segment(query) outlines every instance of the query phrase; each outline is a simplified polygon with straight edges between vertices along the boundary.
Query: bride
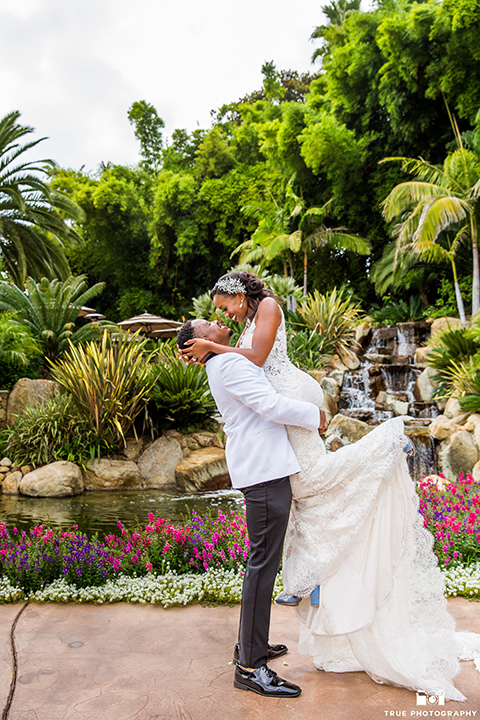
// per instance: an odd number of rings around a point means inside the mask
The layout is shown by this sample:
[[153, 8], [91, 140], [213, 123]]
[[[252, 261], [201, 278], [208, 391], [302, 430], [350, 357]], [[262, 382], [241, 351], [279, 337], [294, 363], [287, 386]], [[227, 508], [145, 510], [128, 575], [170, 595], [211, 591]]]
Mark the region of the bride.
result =
[[[456, 633], [444, 596], [444, 581], [433, 552], [433, 537], [423, 526], [414, 485], [408, 471], [404, 451], [405, 439], [402, 419], [395, 418], [381, 424], [357, 442], [327, 455], [319, 434], [296, 427], [287, 427], [288, 435], [302, 470], [291, 478], [293, 499], [291, 518], [285, 541], [283, 568], [284, 589], [296, 604], [296, 612], [301, 622], [299, 650], [312, 656], [316, 668], [334, 672], [365, 671], [377, 682], [400, 686], [457, 701], [466, 700], [451, 682], [459, 670], [458, 659], [469, 659], [480, 650], [480, 638], [470, 633]], [[201, 359], [211, 352], [238, 352], [261, 367], [275, 389], [286, 396], [323, 404], [323, 393], [317, 381], [294, 366], [288, 359], [284, 316], [273, 295], [256, 276], [244, 272], [232, 272], [219, 278], [211, 293], [214, 303], [228, 317], [245, 325], [236, 348], [229, 348], [201, 339], [193, 339], [184, 354], [187, 359]], [[310, 595], [318, 585], [320, 590], [319, 600], [311, 600]]]

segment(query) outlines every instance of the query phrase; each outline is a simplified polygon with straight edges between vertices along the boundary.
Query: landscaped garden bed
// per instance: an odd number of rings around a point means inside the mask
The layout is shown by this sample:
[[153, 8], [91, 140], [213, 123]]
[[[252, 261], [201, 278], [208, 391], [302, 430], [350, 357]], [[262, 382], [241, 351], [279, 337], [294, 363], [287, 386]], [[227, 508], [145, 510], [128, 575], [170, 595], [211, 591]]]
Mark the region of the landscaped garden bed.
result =
[[[28, 533], [0, 524], [0, 602], [12, 602], [28, 599], [39, 601], [113, 602], [122, 601], [160, 604], [164, 606], [188, 604], [192, 602], [235, 603], [240, 601], [244, 568], [248, 556], [249, 544], [244, 514], [218, 511], [217, 516], [201, 515], [194, 511], [183, 523], [174, 524], [150, 514], [146, 525], [129, 530], [118, 522], [118, 533], [89, 539], [75, 526], [70, 530], [53, 530], [39, 524]], [[434, 549], [446, 581], [446, 594], [480, 599], [480, 488], [470, 475], [461, 474], [454, 482], [443, 481], [439, 487], [432, 479], [424, 478], [418, 485], [420, 508], [426, 526], [434, 535]], [[278, 575], [275, 593], [281, 588], [281, 574]]]

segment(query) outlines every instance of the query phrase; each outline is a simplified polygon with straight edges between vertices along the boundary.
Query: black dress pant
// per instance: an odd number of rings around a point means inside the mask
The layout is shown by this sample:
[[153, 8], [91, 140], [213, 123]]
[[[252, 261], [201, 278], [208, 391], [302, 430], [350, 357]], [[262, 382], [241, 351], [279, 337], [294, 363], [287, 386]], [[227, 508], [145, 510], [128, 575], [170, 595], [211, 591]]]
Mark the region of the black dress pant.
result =
[[243, 489], [246, 505], [246, 519], [250, 545], [250, 552], [244, 577], [238, 641], [240, 646], [239, 662], [243, 667], [254, 668], [259, 667], [267, 662], [267, 650], [273, 589], [281, 559], [284, 539], [289, 517], [292, 496], [289, 476], [255, 485]]

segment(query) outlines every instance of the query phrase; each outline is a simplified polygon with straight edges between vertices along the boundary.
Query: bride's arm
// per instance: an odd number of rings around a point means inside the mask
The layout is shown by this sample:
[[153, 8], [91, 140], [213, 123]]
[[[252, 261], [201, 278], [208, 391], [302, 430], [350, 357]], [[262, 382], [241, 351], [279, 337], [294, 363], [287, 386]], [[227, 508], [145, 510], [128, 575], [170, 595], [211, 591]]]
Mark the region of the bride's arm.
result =
[[188, 355], [200, 361], [212, 352], [218, 354], [228, 352], [234, 352], [242, 355], [258, 366], [263, 366], [273, 346], [278, 328], [282, 319], [281, 311], [277, 303], [273, 298], [267, 297], [260, 302], [255, 317], [255, 330], [253, 335], [251, 348], [232, 347], [218, 344], [211, 341], [198, 338], [190, 340], [186, 344], [189, 348]]

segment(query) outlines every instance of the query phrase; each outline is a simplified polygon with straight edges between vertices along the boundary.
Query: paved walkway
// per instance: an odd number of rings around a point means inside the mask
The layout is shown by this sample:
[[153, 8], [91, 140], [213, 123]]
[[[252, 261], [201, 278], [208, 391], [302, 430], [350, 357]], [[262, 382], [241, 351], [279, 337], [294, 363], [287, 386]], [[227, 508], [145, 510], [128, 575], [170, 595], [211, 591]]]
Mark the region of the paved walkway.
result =
[[[375, 684], [365, 673], [331, 674], [317, 671], [309, 658], [295, 651], [299, 623], [290, 609], [273, 607], [271, 642], [285, 642], [292, 648], [288, 655], [271, 663], [278, 673], [302, 686], [303, 692], [299, 698], [283, 702], [233, 688], [231, 657], [238, 621], [239, 607], [202, 607], [198, 605], [166, 609], [150, 605], [116, 604], [102, 606], [68, 604], [29, 604], [19, 618], [15, 633], [18, 662], [18, 675], [8, 720], [379, 720], [388, 717], [443, 717], [472, 717], [480, 718], [480, 675], [472, 662], [463, 663], [456, 685], [468, 698], [466, 703], [446, 702], [445, 708], [417, 707], [415, 694], [406, 690]], [[12, 623], [22, 608], [21, 604], [0, 606], [0, 682], [1, 708], [5, 706], [12, 678], [10, 635]], [[457, 598], [449, 601], [450, 609], [456, 617], [458, 628], [480, 632], [480, 603]]]

